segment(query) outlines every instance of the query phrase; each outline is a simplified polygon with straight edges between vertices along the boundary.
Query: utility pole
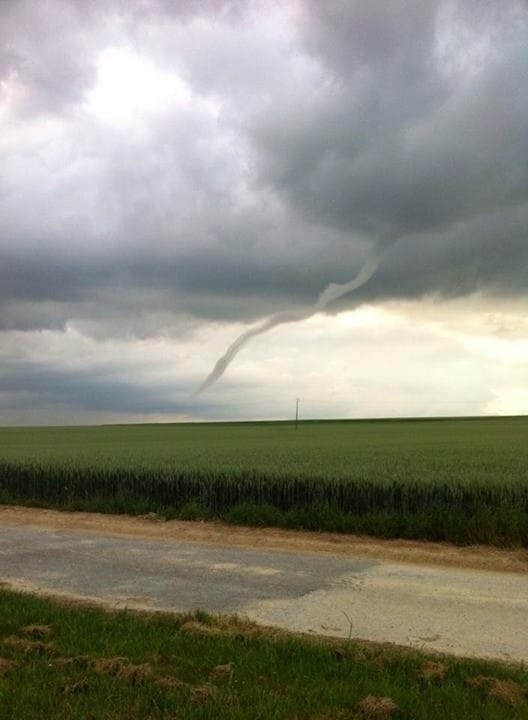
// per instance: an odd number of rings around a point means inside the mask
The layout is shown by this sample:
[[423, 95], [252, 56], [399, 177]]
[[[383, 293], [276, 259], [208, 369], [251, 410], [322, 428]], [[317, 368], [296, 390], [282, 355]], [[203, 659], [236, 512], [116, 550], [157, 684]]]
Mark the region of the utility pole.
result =
[[295, 424], [295, 429], [297, 432], [298, 426], [299, 406], [300, 398], [296, 398], [296, 405]]

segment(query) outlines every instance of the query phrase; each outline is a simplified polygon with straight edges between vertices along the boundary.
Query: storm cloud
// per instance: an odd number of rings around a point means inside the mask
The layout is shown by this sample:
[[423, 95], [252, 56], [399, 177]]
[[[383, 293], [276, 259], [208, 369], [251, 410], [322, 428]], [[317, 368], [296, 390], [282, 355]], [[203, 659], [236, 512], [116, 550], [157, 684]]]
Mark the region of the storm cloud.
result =
[[[249, 2], [190, 2], [99, 0], [81, 4], [70, 0], [11, 0], [0, 5], [0, 350], [10, 345], [9, 363], [17, 359], [12, 340], [44, 331], [66, 334], [71, 329], [98, 342], [166, 337], [177, 343], [226, 323], [240, 328], [284, 310], [303, 315], [329, 283], [344, 283], [356, 274], [380, 236], [395, 239], [375, 277], [364, 288], [324, 309], [330, 314], [378, 303], [438, 298], [438, 302], [478, 295], [485, 302], [520, 301], [528, 296], [528, 93], [525, 78], [528, 61], [528, 6], [525, 1], [413, 0], [373, 3], [362, 0], [253, 0]], [[138, 395], [137, 407], [189, 411], [182, 398], [167, 406], [152, 391], [153, 402]], [[29, 378], [4, 363], [3, 375]], [[48, 357], [47, 385], [58, 370]]]

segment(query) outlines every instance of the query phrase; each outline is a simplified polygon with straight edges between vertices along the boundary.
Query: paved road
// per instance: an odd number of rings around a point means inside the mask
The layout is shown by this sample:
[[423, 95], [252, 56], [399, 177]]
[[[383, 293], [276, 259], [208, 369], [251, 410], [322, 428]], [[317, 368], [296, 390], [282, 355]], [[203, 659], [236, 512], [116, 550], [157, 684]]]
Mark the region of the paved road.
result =
[[352, 636], [444, 651], [456, 654], [528, 661], [528, 575], [434, 568], [339, 557], [219, 547], [182, 542], [126, 538], [85, 532], [59, 531], [2, 523], [0, 527], [0, 580], [33, 589], [99, 599], [119, 607], [125, 606], [180, 611], [197, 609], [242, 614], [256, 621], [298, 631], [347, 637], [352, 623]]

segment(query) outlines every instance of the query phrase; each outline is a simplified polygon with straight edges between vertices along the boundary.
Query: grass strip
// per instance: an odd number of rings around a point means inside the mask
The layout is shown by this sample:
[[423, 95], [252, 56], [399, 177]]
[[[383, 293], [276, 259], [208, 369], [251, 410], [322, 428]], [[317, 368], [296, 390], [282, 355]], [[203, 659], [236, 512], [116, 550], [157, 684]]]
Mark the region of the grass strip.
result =
[[411, 650], [356, 642], [309, 639], [262, 629], [238, 619], [212, 616], [199, 611], [191, 615], [140, 614], [128, 611], [113, 612], [66, 604], [0, 589], [0, 716], [3, 720], [52, 718], [56, 720], [181, 720], [194, 719], [303, 720], [358, 719], [375, 720], [469, 720], [528, 720], [528, 675], [523, 668], [479, 661], [426, 655]]

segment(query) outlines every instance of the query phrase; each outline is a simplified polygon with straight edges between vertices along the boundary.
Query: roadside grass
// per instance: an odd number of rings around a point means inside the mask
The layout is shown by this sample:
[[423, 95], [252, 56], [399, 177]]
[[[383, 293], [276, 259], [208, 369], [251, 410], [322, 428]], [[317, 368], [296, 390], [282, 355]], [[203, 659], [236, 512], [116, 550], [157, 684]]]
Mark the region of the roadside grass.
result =
[[0, 718], [4, 720], [49, 718], [55, 720], [185, 720], [189, 719], [306, 720], [362, 719], [367, 720], [528, 720], [528, 673], [521, 667], [441, 656], [428, 656], [412, 650], [356, 642], [304, 638], [263, 629], [238, 619], [212, 616], [199, 611], [191, 615], [141, 614], [129, 611], [114, 612], [62, 603], [2, 589], [0, 593]]

